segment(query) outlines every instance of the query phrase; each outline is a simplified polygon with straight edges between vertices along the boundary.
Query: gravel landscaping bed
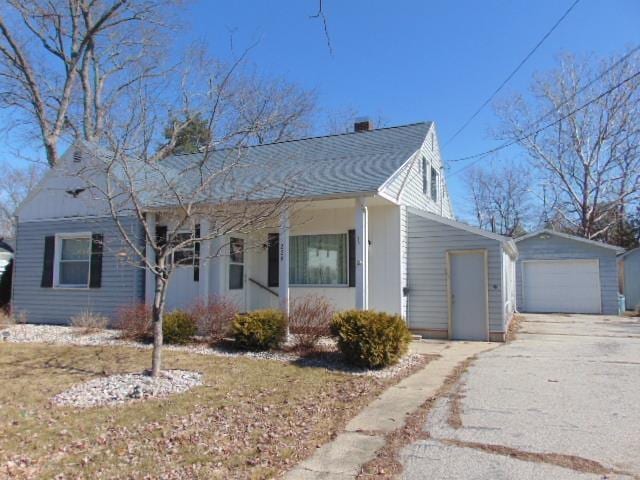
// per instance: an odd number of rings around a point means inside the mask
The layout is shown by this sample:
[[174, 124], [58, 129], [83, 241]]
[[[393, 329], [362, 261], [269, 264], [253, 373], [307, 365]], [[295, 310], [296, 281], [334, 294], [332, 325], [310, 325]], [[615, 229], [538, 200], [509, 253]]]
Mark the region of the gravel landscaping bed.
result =
[[174, 394], [182, 393], [202, 384], [202, 373], [177, 370], [162, 371], [161, 377], [154, 378], [145, 373], [136, 373], [113, 375], [88, 381], [77, 385], [53, 397], [52, 402], [58, 406], [88, 407], [114, 405], [126, 403], [131, 401], [154, 398], [162, 398]]
[[[417, 367], [427, 361], [423, 355], [415, 354], [408, 354], [397, 364], [386, 368], [373, 370], [354, 367], [345, 364], [336, 350], [335, 342], [331, 339], [323, 339], [321, 345], [326, 352], [312, 356], [301, 356], [294, 353], [270, 351], [262, 352], [241, 351], [220, 347], [210, 346], [205, 343], [180, 346], [174, 345], [164, 345], [163, 349], [182, 352], [225, 357], [246, 357], [260, 359], [281, 361], [309, 367], [325, 368], [329, 370], [354, 375], [371, 376], [377, 378], [393, 378], [404, 374], [408, 371]], [[127, 346], [142, 349], [151, 349], [152, 345], [120, 339], [120, 331], [115, 329], [106, 330], [90, 333], [84, 333], [72, 327], [55, 325], [44, 325], [19, 324], [11, 325], [0, 331], [0, 339], [14, 343], [41, 343], [61, 345], [100, 346]]]

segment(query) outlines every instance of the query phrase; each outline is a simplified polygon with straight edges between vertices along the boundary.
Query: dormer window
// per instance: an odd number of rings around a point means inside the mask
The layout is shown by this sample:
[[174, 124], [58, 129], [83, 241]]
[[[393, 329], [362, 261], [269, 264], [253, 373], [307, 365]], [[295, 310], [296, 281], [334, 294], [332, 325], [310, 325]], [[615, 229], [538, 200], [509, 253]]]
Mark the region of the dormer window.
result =
[[422, 157], [422, 172], [421, 170], [422, 176], [422, 188], [423, 194], [427, 195], [428, 189], [427, 168], [427, 161], [425, 157]]
[[82, 153], [79, 149], [75, 148], [73, 154], [73, 162], [78, 163], [80, 163], [82, 159]]
[[439, 175], [436, 169], [432, 166], [431, 169], [431, 198], [434, 202], [438, 202], [439, 194], [438, 190], [439, 180]]

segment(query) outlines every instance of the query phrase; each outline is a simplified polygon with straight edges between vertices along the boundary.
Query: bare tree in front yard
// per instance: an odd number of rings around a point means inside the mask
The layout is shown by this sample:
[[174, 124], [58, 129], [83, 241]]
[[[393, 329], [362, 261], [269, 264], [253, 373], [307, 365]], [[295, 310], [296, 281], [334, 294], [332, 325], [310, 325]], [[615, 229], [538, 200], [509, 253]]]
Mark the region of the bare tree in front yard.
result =
[[[532, 86], [532, 100], [525, 100], [521, 95], [509, 99], [497, 108], [502, 121], [501, 138], [519, 144], [527, 154], [532, 166], [547, 183], [554, 200], [549, 217], [559, 219], [566, 230], [593, 239], [602, 239], [617, 223], [613, 219], [624, 217], [627, 207], [636, 205], [640, 199], [640, 74], [640, 56], [637, 51], [629, 51], [628, 55], [609, 58], [599, 61], [580, 60], [570, 55], [563, 56], [557, 69], [536, 78]], [[553, 122], [553, 128], [540, 128]]]
[[[205, 261], [224, 254], [241, 255], [243, 250], [263, 245], [229, 244], [228, 235], [246, 236], [278, 226], [279, 216], [289, 205], [289, 190], [294, 184], [285, 158], [259, 164], [249, 161], [250, 146], [255, 144], [256, 132], [268, 131], [271, 126], [262, 115], [240, 116], [238, 110], [228, 103], [230, 96], [235, 102], [243, 95], [251, 96], [254, 91], [250, 87], [243, 93], [243, 83], [232, 81], [241, 61], [229, 66], [226, 74], [214, 73], [201, 84], [194, 83], [194, 76], [190, 75], [181, 94], [174, 97], [180, 102], [167, 110], [167, 104], [144, 88], [139, 89], [128, 119], [108, 134], [108, 148], [94, 147], [99, 160], [83, 164], [78, 173], [88, 186], [92, 198], [103, 202], [128, 250], [129, 262], [152, 273], [155, 285], [153, 304], [153, 343], [152, 375], [157, 376], [161, 372], [162, 328], [168, 290], [175, 267], [185, 264], [197, 266], [200, 258]], [[186, 155], [171, 155], [179, 139], [178, 133], [185, 128], [185, 123], [172, 123], [173, 132], [165, 138], [167, 132], [158, 116], [163, 111], [183, 111], [186, 118], [206, 119], [211, 140], [202, 145], [199, 152]], [[128, 226], [127, 220], [133, 218], [141, 225], [142, 237]], [[275, 117], [273, 127], [280, 130], [282, 119]], [[167, 229], [160, 234], [154, 226], [159, 223]], [[88, 158], [93, 155], [94, 146], [88, 144]], [[210, 243], [215, 245], [214, 251], [207, 251]]]

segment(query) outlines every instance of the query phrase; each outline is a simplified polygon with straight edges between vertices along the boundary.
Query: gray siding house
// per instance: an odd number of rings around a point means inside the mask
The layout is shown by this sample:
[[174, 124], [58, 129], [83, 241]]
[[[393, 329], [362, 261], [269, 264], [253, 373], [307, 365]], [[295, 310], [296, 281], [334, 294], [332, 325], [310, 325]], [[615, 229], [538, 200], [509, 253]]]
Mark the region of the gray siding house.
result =
[[[67, 324], [72, 315], [84, 310], [114, 318], [119, 307], [144, 301], [144, 270], [133, 266], [121, 253], [127, 251], [112, 220], [107, 217], [96, 217], [19, 223], [17, 236], [19, 240], [15, 254], [15, 270], [13, 286], [13, 304], [15, 309], [26, 313], [30, 321], [37, 323]], [[75, 242], [85, 231], [88, 237], [100, 236], [99, 252], [93, 251], [84, 263], [86, 269], [91, 271], [88, 285], [81, 285], [65, 288], [53, 288], [60, 275], [55, 264], [55, 252], [60, 250], [64, 241]], [[132, 219], [127, 219], [127, 225], [133, 230], [139, 229], [139, 225]], [[77, 269], [83, 268], [83, 262], [73, 262]]]
[[[373, 309], [400, 315], [417, 331], [427, 336], [475, 339], [502, 338], [515, 305], [514, 282], [509, 265], [517, 254], [512, 243], [454, 221], [435, 126], [431, 121], [375, 130], [365, 122], [355, 132], [247, 147], [237, 151], [216, 150], [210, 158], [197, 153], [170, 157], [157, 166], [187, 190], [200, 168], [214, 169], [229, 164], [230, 157], [240, 162], [233, 175], [224, 175], [224, 191], [213, 185], [201, 202], [220, 202], [226, 191], [259, 192], [261, 203], [276, 200], [286, 184], [291, 207], [272, 220], [275, 227], [202, 240], [198, 250], [181, 251], [181, 263], [172, 268], [167, 297], [167, 309], [183, 308], [221, 296], [231, 299], [241, 311], [278, 307], [287, 311], [291, 301], [309, 294], [324, 296], [338, 309]], [[114, 317], [119, 307], [138, 302], [153, 302], [154, 277], [122, 241], [105, 199], [79, 174], [83, 171], [95, 172], [92, 185], [99, 184], [110, 154], [89, 143], [74, 144], [19, 208], [15, 278], [13, 293], [14, 309], [25, 313], [31, 322], [67, 324], [71, 316], [85, 309]], [[148, 230], [170, 242], [185, 235], [203, 239], [216, 218], [202, 217], [185, 226], [175, 221], [181, 210], [165, 198], [161, 202], [151, 194], [143, 208]], [[141, 248], [149, 241], [136, 216], [121, 218]], [[147, 174], [142, 163], [143, 178], [162, 183], [166, 175]], [[428, 295], [438, 297], [426, 309], [423, 304]], [[474, 277], [483, 281], [470, 284], [458, 280]], [[154, 184], [151, 192], [163, 192], [162, 184]], [[418, 268], [427, 257], [436, 263]], [[423, 291], [433, 285], [440, 286], [434, 291]], [[214, 258], [205, 252], [221, 252]]]
[[620, 290], [625, 297], [626, 310], [640, 310], [640, 248], [636, 248], [625, 253], [619, 257], [620, 286]]
[[519, 255], [517, 263], [517, 299], [518, 309], [523, 312], [593, 313], [615, 315], [618, 311], [618, 273], [616, 256], [623, 251], [621, 248], [546, 229], [516, 239]]

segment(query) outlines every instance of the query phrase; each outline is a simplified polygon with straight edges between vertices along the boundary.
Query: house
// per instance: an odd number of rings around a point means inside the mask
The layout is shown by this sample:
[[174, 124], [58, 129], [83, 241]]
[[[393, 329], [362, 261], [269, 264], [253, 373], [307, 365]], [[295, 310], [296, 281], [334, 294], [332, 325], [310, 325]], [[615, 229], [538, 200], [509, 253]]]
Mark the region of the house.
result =
[[618, 257], [619, 272], [620, 280], [620, 291], [625, 297], [626, 310], [640, 310], [640, 247], [628, 251]]
[[[242, 311], [268, 307], [288, 308], [290, 301], [307, 294], [325, 295], [338, 309], [374, 309], [404, 316], [412, 329], [427, 336], [481, 339], [502, 338], [515, 307], [513, 261], [518, 253], [512, 241], [468, 227], [454, 220], [434, 123], [428, 122], [373, 130], [369, 122], [358, 122], [354, 132], [247, 147], [242, 150], [242, 167], [234, 171], [231, 189], [242, 188], [267, 201], [280, 195], [280, 186], [287, 183], [287, 194], [295, 206], [281, 215], [274, 228], [202, 242], [198, 256], [193, 250], [181, 252], [182, 258], [195, 259], [193, 264], [176, 267], [169, 285], [167, 308], [179, 308], [220, 295], [232, 298]], [[77, 310], [87, 309], [112, 317], [120, 306], [137, 301], [152, 302], [154, 275], [124, 260], [128, 257], [104, 203], [85, 192], [86, 186], [75, 172], [91, 163], [99, 165], [103, 154], [86, 144], [76, 143], [18, 209], [17, 245], [14, 296], [15, 308], [26, 313], [31, 322], [66, 324]], [[147, 223], [160, 236], [174, 230], [170, 213], [175, 206], [150, 199], [145, 208]], [[172, 156], [161, 163], [171, 172], [202, 161], [202, 154]], [[143, 247], [144, 237], [134, 216], [122, 220]], [[205, 236], [211, 219], [203, 218], [195, 227]], [[213, 161], [224, 165], [226, 151], [215, 151]], [[226, 254], [213, 258], [206, 253], [219, 250]], [[179, 181], [187, 185], [191, 178], [180, 174]], [[222, 190], [209, 197], [222, 198]]]
[[519, 255], [517, 263], [517, 304], [520, 311], [525, 312], [588, 313], [616, 315], [618, 311], [618, 276], [616, 256], [624, 250], [618, 247], [547, 229], [543, 229], [526, 235], [516, 239]]

